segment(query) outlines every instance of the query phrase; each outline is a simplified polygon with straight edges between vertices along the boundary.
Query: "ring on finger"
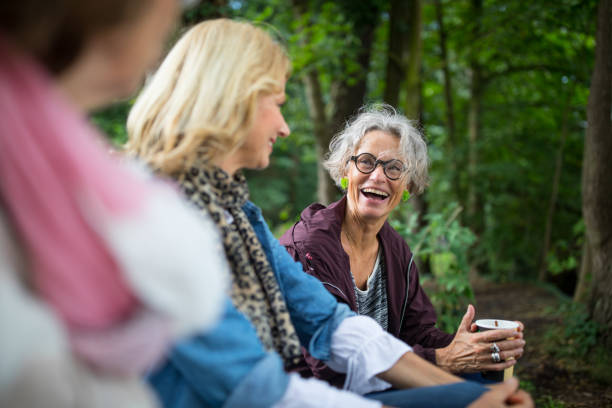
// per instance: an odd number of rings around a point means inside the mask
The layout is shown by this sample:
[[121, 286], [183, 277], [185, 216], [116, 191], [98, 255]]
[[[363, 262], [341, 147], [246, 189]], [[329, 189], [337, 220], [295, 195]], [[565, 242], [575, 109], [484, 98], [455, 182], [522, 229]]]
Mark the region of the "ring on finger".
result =
[[499, 353], [500, 351], [500, 349], [498, 345], [494, 342], [493, 342], [491, 346], [491, 351], [495, 353]]
[[491, 353], [492, 362], [496, 363], [498, 363], [502, 360], [501, 359], [499, 352], [495, 352]]

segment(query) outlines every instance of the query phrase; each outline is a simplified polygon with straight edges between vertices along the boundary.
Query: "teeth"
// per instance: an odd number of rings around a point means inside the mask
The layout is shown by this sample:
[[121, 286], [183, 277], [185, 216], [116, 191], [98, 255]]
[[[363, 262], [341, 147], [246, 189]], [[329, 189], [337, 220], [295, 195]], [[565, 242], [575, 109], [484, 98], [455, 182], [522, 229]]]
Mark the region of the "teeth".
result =
[[371, 193], [379, 195], [385, 197], [385, 198], [389, 196], [389, 194], [385, 192], [376, 189], [370, 188], [366, 188], [362, 190], [362, 192], [367, 193]]

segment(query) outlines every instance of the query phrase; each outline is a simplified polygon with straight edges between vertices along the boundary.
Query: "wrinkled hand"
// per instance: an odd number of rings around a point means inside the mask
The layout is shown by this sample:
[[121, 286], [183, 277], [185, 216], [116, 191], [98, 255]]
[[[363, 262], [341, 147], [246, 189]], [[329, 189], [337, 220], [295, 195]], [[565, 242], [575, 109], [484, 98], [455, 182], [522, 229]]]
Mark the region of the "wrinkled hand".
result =
[[[519, 330], [509, 329], [490, 330], [476, 333], [476, 325], [472, 324], [475, 314], [474, 306], [469, 305], [453, 340], [446, 348], [436, 349], [436, 364], [447, 371], [455, 373], [467, 373], [483, 371], [499, 371], [514, 365], [517, 359], [522, 356], [525, 343], [522, 331], [524, 326], [519, 322]], [[499, 347], [500, 351], [501, 362], [497, 363], [492, 362], [493, 342]]]
[[491, 390], [485, 393], [478, 399], [468, 406], [468, 408], [490, 408], [505, 407], [528, 408], [534, 408], [534, 403], [530, 395], [524, 391], [518, 389], [518, 381], [516, 378], [512, 378], [504, 382], [491, 386]]

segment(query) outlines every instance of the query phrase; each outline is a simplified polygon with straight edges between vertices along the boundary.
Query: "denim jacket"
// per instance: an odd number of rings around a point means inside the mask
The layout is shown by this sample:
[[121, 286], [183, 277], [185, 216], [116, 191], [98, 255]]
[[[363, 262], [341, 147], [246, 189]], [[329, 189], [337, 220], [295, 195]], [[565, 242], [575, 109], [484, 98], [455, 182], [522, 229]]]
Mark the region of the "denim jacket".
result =
[[[289, 380], [279, 356], [274, 352], [266, 352], [257, 337], [255, 329], [247, 318], [236, 309], [228, 298], [226, 302], [224, 314], [219, 324], [213, 328], [175, 345], [166, 361], [148, 377], [164, 407], [182, 408], [203, 407], [271, 407], [284, 395]], [[252, 202], [247, 202], [243, 208], [264, 250], [278, 281], [280, 289], [283, 294], [294, 326], [301, 343], [312, 355], [321, 360], [328, 360], [330, 356], [331, 335], [345, 318], [354, 315], [346, 305], [338, 303], [316, 278], [303, 273], [301, 264], [295, 262], [272, 234], [264, 220], [260, 210]]]

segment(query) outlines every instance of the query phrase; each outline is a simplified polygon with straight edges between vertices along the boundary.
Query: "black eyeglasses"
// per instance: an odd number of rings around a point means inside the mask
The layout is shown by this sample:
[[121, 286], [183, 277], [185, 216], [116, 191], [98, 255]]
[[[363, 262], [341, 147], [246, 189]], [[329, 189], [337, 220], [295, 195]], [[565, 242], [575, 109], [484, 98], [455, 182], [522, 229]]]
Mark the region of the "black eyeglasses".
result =
[[375, 156], [370, 153], [362, 153], [356, 156], [351, 156], [350, 161], [355, 162], [356, 167], [361, 173], [368, 174], [372, 173], [379, 164], [383, 167], [384, 174], [391, 180], [396, 180], [400, 178], [406, 169], [403, 163], [399, 160], [393, 159], [385, 161], [377, 159]]

